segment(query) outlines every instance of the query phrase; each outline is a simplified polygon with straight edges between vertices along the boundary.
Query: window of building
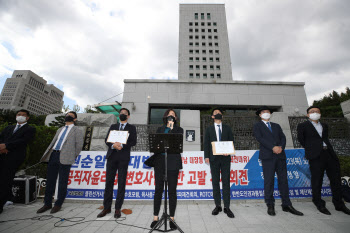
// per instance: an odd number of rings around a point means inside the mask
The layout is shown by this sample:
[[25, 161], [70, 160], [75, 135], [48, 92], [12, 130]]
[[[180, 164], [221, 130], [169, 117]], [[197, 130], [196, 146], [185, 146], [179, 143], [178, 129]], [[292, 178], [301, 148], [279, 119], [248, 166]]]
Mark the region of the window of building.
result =
[[211, 29], [208, 29], [208, 32], [211, 33]]
[[220, 61], [219, 57], [216, 57], [216, 62], [220, 62]]
[[192, 54], [193, 54], [193, 50], [189, 50], [189, 53]]
[[215, 54], [219, 54], [219, 50], [215, 50]]
[[210, 70], [214, 70], [214, 66], [212, 65], [210, 65]]
[[193, 22], [189, 22], [189, 26], [193, 26]]
[[214, 74], [212, 72], [210, 75], [210, 78], [214, 78]]
[[217, 23], [215, 22], [213, 22], [213, 26], [217, 26]]
[[206, 62], [206, 57], [203, 57], [202, 60], [204, 62]]
[[197, 42], [196, 41], [195, 46], [199, 46], [199, 42]]
[[214, 29], [214, 33], [217, 33], [217, 29]]
[[195, 32], [199, 32], [199, 30], [197, 29], [195, 29]]
[[193, 36], [191, 35], [190, 34], [189, 39], [193, 39]]
[[210, 35], [209, 34], [208, 39], [212, 39], [212, 36]]
[[189, 57], [189, 61], [193, 61], [193, 57]]
[[198, 65], [196, 65], [196, 70], [200, 70], [200, 66]]
[[200, 78], [200, 73], [196, 73], [196, 78]]
[[203, 65], [203, 70], [207, 70], [207, 65]]
[[199, 61], [199, 57], [196, 57], [196, 61]]
[[205, 72], [203, 75], [203, 78], [207, 78], [207, 74]]
[[189, 68], [189, 70], [193, 70], [193, 65], [190, 65]]
[[193, 32], [193, 29], [191, 28], [190, 27], [189, 32]]
[[201, 29], [201, 32], [204, 33], [205, 31], [205, 29]]
[[198, 19], [198, 13], [195, 13], [195, 19]]
[[220, 65], [217, 65], [216, 68], [216, 70], [220, 70]]
[[205, 54], [206, 54], [206, 50], [202, 50], [202, 53]]
[[215, 43], [215, 46], [218, 47], [219, 46], [218, 43]]
[[196, 34], [195, 39], [199, 39], [199, 36], [197, 35]]
[[213, 54], [213, 50], [209, 50], [209, 54]]
[[211, 22], [208, 22], [207, 25], [210, 26], [211, 26]]
[[210, 57], [209, 60], [211, 62], [213, 62], [213, 57]]
[[214, 39], [216, 39], [217, 41], [218, 37], [217, 34], [216, 36], [215, 34]]
[[210, 42], [209, 45], [211, 48], [213, 44]]
[[210, 20], [211, 18], [211, 17], [210, 13], [207, 13], [207, 19]]
[[204, 13], [201, 13], [201, 19], [204, 19]]
[[199, 54], [199, 50], [195, 50], [195, 53], [198, 54]]
[[189, 46], [193, 46], [193, 42], [189, 42]]
[[202, 42], [202, 46], [206, 46], [206, 43], [204, 42]]
[[195, 22], [195, 26], [198, 26], [198, 22]]
[[205, 23], [203, 22], [202, 21], [201, 26], [205, 26]]
[[193, 78], [193, 73], [190, 73], [189, 76], [191, 78]]
[[202, 35], [202, 39], [205, 39], [205, 35]]

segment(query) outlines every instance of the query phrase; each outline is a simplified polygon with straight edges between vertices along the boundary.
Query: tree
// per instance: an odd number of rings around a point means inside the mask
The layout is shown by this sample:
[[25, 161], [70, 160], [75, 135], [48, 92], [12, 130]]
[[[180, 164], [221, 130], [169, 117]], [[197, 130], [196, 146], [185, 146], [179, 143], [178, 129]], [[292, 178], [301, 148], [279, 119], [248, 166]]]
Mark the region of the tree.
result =
[[49, 126], [53, 127], [57, 127], [59, 128], [64, 126], [65, 124], [65, 115], [61, 115], [56, 117], [55, 116], [55, 121], [51, 121], [53, 122], [49, 123]]
[[339, 93], [333, 90], [333, 92], [328, 95], [326, 95], [322, 98], [319, 100], [315, 100], [313, 103], [314, 106], [316, 106], [320, 107], [322, 114], [323, 117], [344, 117], [343, 114], [340, 103], [350, 99], [350, 91], [349, 87], [346, 87], [345, 92]]

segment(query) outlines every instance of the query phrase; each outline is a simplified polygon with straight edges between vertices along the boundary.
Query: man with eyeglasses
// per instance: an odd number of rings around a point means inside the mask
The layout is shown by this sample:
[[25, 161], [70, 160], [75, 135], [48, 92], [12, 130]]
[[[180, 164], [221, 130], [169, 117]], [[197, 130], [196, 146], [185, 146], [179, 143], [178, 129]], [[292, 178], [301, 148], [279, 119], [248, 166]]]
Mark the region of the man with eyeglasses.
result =
[[325, 201], [321, 199], [321, 192], [324, 174], [325, 170], [329, 179], [332, 193], [332, 201], [337, 211], [341, 211], [350, 216], [350, 210], [346, 207], [342, 197], [341, 184], [340, 167], [339, 160], [328, 138], [328, 125], [319, 121], [321, 117], [321, 112], [320, 107], [312, 106], [307, 109], [308, 120], [298, 125], [297, 130], [297, 134], [299, 142], [305, 149], [305, 156], [309, 161], [309, 166], [311, 174], [312, 199], [318, 210], [322, 213], [328, 215], [332, 215], [326, 207]]

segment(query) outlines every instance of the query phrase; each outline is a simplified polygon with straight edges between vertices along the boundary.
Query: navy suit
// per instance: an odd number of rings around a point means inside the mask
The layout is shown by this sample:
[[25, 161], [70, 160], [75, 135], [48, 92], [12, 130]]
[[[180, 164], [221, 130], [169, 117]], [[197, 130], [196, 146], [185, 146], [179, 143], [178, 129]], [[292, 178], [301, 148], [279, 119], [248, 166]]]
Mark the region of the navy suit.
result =
[[[289, 198], [289, 191], [287, 175], [286, 156], [284, 149], [286, 145], [286, 138], [279, 124], [274, 123], [270, 122], [272, 133], [263, 121], [258, 121], [254, 126], [254, 135], [257, 140], [260, 144], [259, 160], [261, 160], [262, 164], [264, 179], [264, 183], [265, 201], [267, 205], [274, 205], [275, 201], [273, 196], [274, 188], [274, 177], [277, 172], [278, 186], [280, 193], [282, 201], [282, 206], [290, 206], [291, 202]], [[278, 146], [282, 147], [282, 152], [278, 154], [273, 153], [273, 147]]]

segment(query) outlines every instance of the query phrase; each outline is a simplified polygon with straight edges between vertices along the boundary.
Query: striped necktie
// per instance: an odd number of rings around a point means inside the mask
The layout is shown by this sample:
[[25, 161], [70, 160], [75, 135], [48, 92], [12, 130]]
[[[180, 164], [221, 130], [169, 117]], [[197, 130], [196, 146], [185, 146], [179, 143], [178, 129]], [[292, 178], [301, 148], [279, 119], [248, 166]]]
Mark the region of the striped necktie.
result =
[[55, 148], [55, 150], [60, 150], [61, 148], [61, 144], [62, 146], [63, 141], [68, 129], [68, 126], [65, 126], [65, 130], [64, 131], [59, 139], [59, 140]]

